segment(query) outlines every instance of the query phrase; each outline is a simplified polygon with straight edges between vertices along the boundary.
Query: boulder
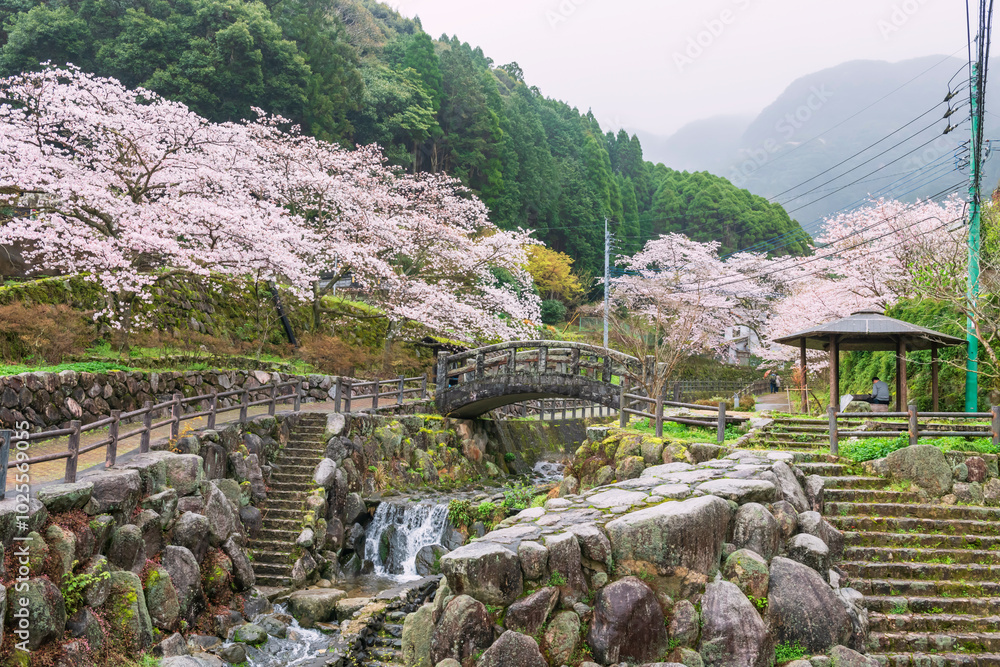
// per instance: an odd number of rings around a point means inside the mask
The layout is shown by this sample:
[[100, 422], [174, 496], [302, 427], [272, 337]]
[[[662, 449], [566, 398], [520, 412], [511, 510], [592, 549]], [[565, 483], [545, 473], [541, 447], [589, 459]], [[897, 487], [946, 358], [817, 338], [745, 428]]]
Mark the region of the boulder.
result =
[[568, 664], [579, 643], [581, 626], [579, 616], [573, 611], [563, 611], [556, 614], [550, 622], [544, 636], [547, 657], [555, 664]]
[[792, 505], [799, 513], [810, 510], [808, 500], [793, 470], [788, 464], [779, 461], [772, 465], [772, 472], [777, 477], [781, 490], [781, 497]]
[[[529, 636], [508, 630], [502, 634], [498, 640], [486, 650], [476, 663], [474, 667], [548, 667], [548, 663], [542, 655], [535, 640]], [[446, 663], [441, 662], [437, 667]], [[557, 661], [552, 664], [561, 664]]]
[[345, 499], [344, 518], [343, 522], [346, 527], [357, 522], [358, 518], [365, 512], [365, 504], [359, 493], [352, 492], [347, 494]]
[[702, 443], [694, 443], [688, 446], [688, 450], [695, 463], [701, 463], [718, 458], [725, 452], [725, 448], [716, 444]]
[[218, 656], [230, 664], [240, 665], [246, 663], [247, 653], [245, 647], [241, 644], [235, 643], [226, 645], [218, 649]]
[[577, 538], [580, 544], [582, 556], [587, 560], [606, 565], [610, 563], [612, 553], [610, 541], [606, 535], [595, 523], [575, 524], [568, 528]]
[[536, 542], [527, 540], [521, 542], [518, 546], [517, 552], [525, 580], [536, 581], [547, 577], [548, 573], [548, 549], [544, 546]]
[[310, 581], [316, 579], [316, 571], [318, 567], [317, 562], [307, 550], [293, 565], [291, 575], [292, 583], [296, 586], [300, 587]]
[[726, 581], [716, 581], [707, 586], [701, 602], [702, 612], [702, 625], [700, 653], [706, 667], [770, 667], [774, 655], [772, 639], [764, 622], [757, 611], [741, 590], [733, 583]]
[[441, 569], [447, 578], [452, 591], [457, 595], [467, 594], [486, 604], [507, 606], [520, 596], [524, 587], [520, 563], [516, 554], [498, 544], [482, 541], [477, 541], [452, 551], [441, 558]]
[[233, 569], [233, 582], [237, 591], [245, 591], [251, 589], [255, 584], [255, 576], [252, 565], [244, 549], [231, 538], [222, 545], [223, 551], [232, 563]]
[[824, 479], [818, 475], [811, 475], [806, 478], [805, 491], [810, 510], [822, 513], [824, 506]]
[[833, 591], [816, 570], [790, 559], [777, 557], [771, 561], [767, 619], [777, 642], [798, 642], [813, 653], [822, 653], [835, 645], [848, 643], [851, 637], [851, 623], [844, 606]]
[[93, 488], [93, 483], [89, 481], [81, 481], [76, 483], [56, 484], [40, 489], [37, 496], [49, 512], [58, 513], [82, 508], [89, 502]]
[[700, 621], [698, 612], [693, 603], [683, 598], [674, 605], [673, 614], [669, 627], [669, 635], [671, 640], [680, 646], [693, 646], [697, 643], [700, 629]]
[[770, 511], [762, 505], [755, 503], [747, 503], [739, 508], [735, 515], [732, 542], [738, 549], [748, 549], [768, 560], [778, 553], [781, 545], [781, 529], [777, 521]]
[[16, 594], [17, 598], [11, 600], [8, 606], [14, 613], [27, 608], [29, 623], [27, 645], [29, 649], [36, 650], [44, 643], [61, 639], [65, 630], [66, 620], [65, 604], [61, 593], [57, 587], [46, 578], [35, 578], [18, 584], [19, 589], [23, 586], [23, 590], [18, 590]]
[[984, 494], [984, 501], [986, 505], [993, 506], [1000, 505], [1000, 479], [994, 477], [989, 479], [983, 486]]
[[703, 584], [718, 570], [722, 549], [732, 513], [727, 502], [716, 496], [704, 496], [677, 502], [669, 502], [627, 514], [606, 524], [616, 566], [632, 572], [651, 572], [667, 578], [668, 591], [680, 593]]
[[782, 543], [788, 539], [798, 531], [798, 513], [793, 506], [788, 502], [783, 500], [770, 505], [770, 510], [773, 517], [777, 523], [779, 530], [780, 540]]
[[90, 575], [89, 583], [83, 590], [83, 600], [86, 605], [96, 609], [104, 605], [110, 592], [110, 569], [106, 557], [102, 555], [96, 555], [86, 562], [81, 569], [81, 573]]
[[50, 557], [56, 569], [58, 578], [60, 582], [66, 574], [70, 573], [73, 567], [76, 553], [76, 535], [68, 529], [64, 529], [56, 524], [52, 524], [45, 530], [45, 540], [49, 548]]
[[630, 456], [624, 458], [619, 462], [615, 471], [615, 476], [618, 481], [623, 481], [638, 478], [646, 467], [642, 456]]
[[817, 537], [806, 533], [800, 533], [789, 540], [787, 548], [789, 558], [814, 569], [821, 575], [825, 575], [830, 570], [830, 551], [826, 543]]
[[179, 454], [164, 458], [165, 486], [175, 489], [179, 497], [191, 495], [197, 492], [204, 479], [203, 461], [201, 456], [194, 454]]
[[937, 447], [930, 445], [915, 445], [896, 450], [886, 457], [885, 464], [890, 477], [895, 480], [910, 480], [933, 496], [940, 497], [950, 492], [952, 487], [952, 469], [942, 451]]
[[184, 547], [192, 553], [198, 563], [202, 562], [209, 547], [208, 535], [210, 528], [208, 519], [203, 515], [192, 512], [184, 512], [177, 520], [173, 529], [173, 543], [178, 546]]
[[216, 547], [221, 546], [230, 536], [237, 532], [240, 525], [238, 518], [238, 505], [234, 506], [226, 497], [219, 488], [209, 484], [206, 500], [204, 515], [208, 522], [210, 545]]
[[611, 583], [598, 591], [594, 605], [594, 612], [588, 634], [588, 641], [595, 659], [602, 664], [609, 664], [621, 661], [643, 662], [657, 659], [667, 646], [667, 637], [662, 610], [652, 589], [637, 578], [629, 576]]
[[263, 518], [259, 509], [251, 505], [240, 507], [239, 514], [240, 520], [245, 529], [248, 536], [252, 539], [256, 538], [259, 534], [262, 528]]
[[91, 516], [108, 513], [121, 517], [129, 517], [137, 505], [142, 495], [142, 485], [140, 475], [137, 470], [121, 469], [103, 469], [81, 480], [92, 484], [91, 495], [90, 499], [84, 507], [84, 511]]
[[142, 649], [151, 645], [153, 627], [147, 607], [142, 585], [137, 575], [131, 572], [111, 572], [109, 602], [104, 608], [105, 618], [117, 635], [125, 638], [126, 644]]
[[425, 604], [412, 613], [407, 615], [403, 623], [402, 640], [403, 665], [430, 665], [431, 641], [435, 626], [433, 618], [433, 605]]
[[763, 480], [741, 479], [733, 479], [725, 478], [704, 482], [697, 488], [702, 492], [718, 496], [727, 500], [731, 500], [739, 504], [772, 502], [775, 498], [777, 490], [772, 482]]
[[973, 505], [983, 505], [985, 501], [985, 496], [982, 484], [975, 482], [967, 483], [953, 482], [952, 493], [955, 495], [957, 502]]
[[189, 655], [188, 645], [180, 633], [174, 633], [154, 646], [151, 651], [154, 657], [166, 658], [178, 656], [184, 656]]
[[432, 635], [431, 645], [430, 664], [435, 664], [447, 658], [454, 658], [467, 667], [474, 661], [474, 656], [488, 648], [493, 642], [493, 627], [486, 609], [482, 602], [464, 594], [460, 594], [447, 603]]
[[504, 624], [507, 629], [533, 636], [537, 635], [558, 603], [559, 599], [559, 590], [554, 587], [546, 587], [522, 599], [516, 601], [508, 607], [504, 620]]
[[164, 631], [172, 631], [176, 625], [180, 615], [180, 607], [177, 592], [166, 568], [159, 566], [154, 566], [149, 569], [143, 582], [143, 588], [147, 609], [153, 626]]
[[436, 544], [422, 547], [416, 555], [415, 560], [416, 573], [421, 576], [434, 575], [440, 573], [440, 558], [450, 552], [442, 546]]
[[336, 589], [328, 588], [326, 589], [312, 589], [296, 591], [289, 595], [286, 602], [290, 614], [296, 618], [302, 626], [308, 628], [315, 627], [316, 623], [335, 620], [335, 611], [337, 602], [347, 596], [346, 592]]
[[328, 490], [333, 487], [337, 467], [335, 462], [329, 458], [325, 458], [320, 461], [315, 470], [313, 476], [313, 481], [317, 486]]
[[985, 461], [982, 457], [974, 456], [966, 459], [965, 464], [968, 470], [967, 481], [971, 483], [976, 482], [982, 483], [986, 481], [988, 476], [988, 468]]
[[223, 494], [237, 509], [246, 503], [242, 503], [242, 495], [239, 483], [233, 479], [225, 478], [223, 479], [215, 479], [211, 480], [211, 484], [219, 489]]
[[108, 559], [113, 568], [118, 568], [124, 570], [133, 570], [138, 563], [139, 570], [145, 562], [144, 542], [141, 530], [136, 525], [126, 524], [116, 529], [113, 533], [108, 551]]
[[563, 604], [568, 607], [588, 593], [587, 581], [583, 576], [580, 544], [576, 536], [570, 532], [565, 532], [545, 537], [545, 545], [549, 552], [548, 565], [554, 579], [559, 575], [562, 583], [558, 584]]
[[266, 643], [268, 639], [268, 634], [265, 629], [258, 625], [252, 623], [248, 623], [235, 628], [233, 635], [233, 641], [248, 644], [252, 646], [257, 646]]
[[876, 659], [862, 654], [847, 647], [838, 645], [833, 647], [830, 651], [830, 663], [831, 667], [879, 667], [880, 663]]
[[191, 623], [204, 606], [204, 596], [198, 562], [190, 550], [181, 546], [168, 546], [164, 549], [161, 561], [163, 566], [169, 574], [177, 594], [181, 617]]
[[722, 572], [723, 576], [731, 582], [737, 585], [745, 595], [764, 600], [767, 596], [769, 581], [769, 570], [767, 561], [760, 555], [751, 550], [745, 549], [740, 549], [731, 554], [725, 561]]

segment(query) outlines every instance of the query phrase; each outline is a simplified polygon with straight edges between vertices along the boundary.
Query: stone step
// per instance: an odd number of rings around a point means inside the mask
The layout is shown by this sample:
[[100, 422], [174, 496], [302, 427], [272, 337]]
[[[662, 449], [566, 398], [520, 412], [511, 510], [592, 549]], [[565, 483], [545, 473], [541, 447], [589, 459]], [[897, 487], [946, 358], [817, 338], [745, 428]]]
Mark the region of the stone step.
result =
[[778, 441], [767, 438], [762, 441], [762, 447], [767, 450], [772, 451], [787, 451], [794, 454], [799, 452], [822, 453], [821, 443], [786, 441]]
[[996, 628], [1000, 620], [1000, 616], [985, 616], [961, 614], [932, 613], [928, 614], [918, 613], [892, 613], [888, 614], [873, 612], [869, 614], [871, 632], [893, 633], [898, 632], [925, 632], [929, 633], [946, 632], [961, 632], [968, 633], [987, 632]]
[[271, 520], [277, 519], [286, 520], [301, 521], [302, 515], [302, 510], [301, 506], [297, 508], [283, 508], [271, 507], [263, 510], [263, 519], [265, 524], [269, 524]]
[[824, 451], [813, 451], [809, 452], [803, 451], [793, 451], [794, 460], [796, 464], [808, 462], [825, 463], [838, 463], [838, 458]]
[[920, 499], [918, 494], [911, 492], [890, 491], [883, 489], [860, 489], [824, 488], [824, 497], [826, 502], [880, 503], [917, 503]]
[[316, 465], [302, 464], [290, 461], [281, 460], [272, 467], [273, 471], [273, 475], [296, 475], [311, 476], [315, 469]]
[[290, 531], [301, 530], [301, 523], [302, 519], [301, 512], [299, 518], [286, 518], [268, 515], [264, 516], [264, 530], [277, 530]]
[[287, 465], [292, 466], [310, 466], [314, 468], [324, 458], [321, 453], [316, 456], [301, 455], [298, 452], [293, 455], [284, 455], [275, 463], [279, 467], [283, 467]]
[[964, 652], [975, 653], [979, 652], [994, 653], [1000, 651], [1000, 633], [979, 632], [971, 633], [952, 632], [947, 634], [938, 632], [908, 632], [878, 633], [873, 632], [870, 636], [869, 648], [874, 652]]
[[844, 544], [851, 546], [878, 546], [904, 548], [974, 549], [1000, 549], [1000, 537], [994, 536], [926, 534], [911, 532], [862, 532], [848, 531], [844, 533]]
[[792, 433], [801, 434], [829, 434], [829, 424], [815, 424], [795, 423], [793, 424], [784, 424], [772, 426], [767, 432], [769, 434], [779, 435]]
[[303, 486], [310, 486], [313, 478], [311, 474], [296, 474], [290, 473], [276, 472], [272, 475], [271, 482], [272, 487], [284, 487], [296, 490]]
[[905, 596], [919, 597], [923, 596], [930, 597], [945, 596], [959, 599], [1000, 597], [1000, 582], [988, 581], [935, 580], [881, 579], [872, 578], [852, 580], [850, 585], [866, 596], [896, 597]]
[[852, 580], [861, 579], [907, 579], [930, 580], [993, 581], [1000, 577], [1000, 566], [995, 565], [891, 562], [886, 563], [861, 561], [843, 561], [838, 565]]
[[[835, 503], [827, 503], [827, 520], [836, 527], [845, 531], [896, 532], [910, 532], [923, 534], [934, 533], [945, 535], [969, 535], [992, 536], [1000, 535], [1000, 523], [989, 521], [935, 519], [900, 517], [896, 516], [834, 515], [829, 512], [829, 507]], [[900, 507], [911, 507], [905, 504]]]
[[888, 485], [888, 481], [880, 477], [858, 476], [839, 476], [837, 477], [832, 477], [825, 481], [825, 488], [881, 489]]
[[1000, 597], [941, 597], [925, 596], [921, 597], [866, 595], [864, 600], [866, 608], [871, 612], [890, 614], [904, 604], [907, 613], [928, 614], [940, 613], [947, 614], [967, 614], [981, 616], [993, 616], [1000, 615]]
[[280, 492], [274, 491], [268, 498], [265, 505], [259, 509], [263, 512], [267, 512], [273, 510], [286, 510], [297, 511], [301, 509], [301, 503], [294, 499], [286, 499], [277, 497], [275, 494]]
[[395, 638], [401, 638], [403, 628], [402, 624], [386, 623], [383, 626], [383, 630], [390, 635]]
[[[254, 558], [253, 563], [286, 564], [289, 560], [290, 556], [290, 552], [283, 552], [275, 550], [264, 550], [260, 548], [250, 548]], [[276, 545], [272, 545], [273, 549]]]
[[369, 656], [382, 663], [389, 662], [402, 662], [402, 654], [391, 648], [378, 647], [374, 647], [368, 650]]
[[285, 563], [268, 563], [254, 562], [253, 565], [255, 576], [273, 576], [278, 577], [291, 575], [290, 574], [293, 565]]
[[812, 475], [814, 474], [826, 477], [840, 477], [848, 470], [848, 466], [843, 464], [816, 462], [802, 462], [796, 464], [803, 473], [807, 475]]
[[274, 541], [278, 542], [285, 541], [293, 543], [300, 533], [300, 530], [288, 531], [290, 530], [265, 529], [260, 532], [258, 538], [264, 541]]
[[852, 546], [845, 548], [843, 558], [849, 560], [875, 562], [903, 562], [957, 564], [974, 564], [991, 565], [1000, 564], [1000, 552], [971, 549], [916, 548], [871, 546]]
[[255, 583], [257, 587], [288, 588], [291, 584], [291, 580], [289, 576], [255, 575]]
[[279, 503], [300, 502], [309, 494], [292, 490], [276, 489], [269, 493], [267, 502], [270, 503], [274, 502]]
[[1000, 508], [970, 506], [927, 504], [870, 503], [826, 502], [827, 513], [833, 515], [866, 515], [882, 517], [902, 517], [927, 519], [990, 521], [1000, 521]]
[[940, 652], [936, 653], [870, 653], [869, 655], [877, 660], [883, 667], [1000, 667], [1000, 653], [979, 653], [975, 654]]
[[376, 637], [376, 645], [381, 647], [392, 648], [401, 650], [402, 646], [402, 640], [397, 638], [387, 637]]

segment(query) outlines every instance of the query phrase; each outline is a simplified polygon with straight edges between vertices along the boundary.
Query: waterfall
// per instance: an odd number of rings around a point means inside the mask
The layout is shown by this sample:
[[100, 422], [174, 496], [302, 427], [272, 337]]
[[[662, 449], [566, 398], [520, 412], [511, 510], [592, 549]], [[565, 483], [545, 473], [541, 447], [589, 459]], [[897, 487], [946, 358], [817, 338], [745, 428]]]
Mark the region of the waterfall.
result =
[[420, 549], [428, 545], [441, 544], [447, 523], [448, 505], [421, 503], [393, 503], [384, 501], [379, 505], [373, 520], [366, 530], [365, 558], [373, 564], [373, 574], [381, 576], [400, 575], [405, 578], [417, 578], [415, 559]]

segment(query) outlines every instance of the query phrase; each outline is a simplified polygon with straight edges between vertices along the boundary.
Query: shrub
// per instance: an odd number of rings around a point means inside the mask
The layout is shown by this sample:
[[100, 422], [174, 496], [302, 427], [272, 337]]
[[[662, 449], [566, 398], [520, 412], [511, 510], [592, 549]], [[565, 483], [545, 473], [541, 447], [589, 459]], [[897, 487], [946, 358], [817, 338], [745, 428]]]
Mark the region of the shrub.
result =
[[541, 319], [544, 324], [553, 325], [558, 323], [564, 320], [566, 313], [566, 306], [560, 301], [553, 299], [548, 299], [541, 302]]
[[26, 306], [22, 301], [0, 306], [0, 358], [10, 361], [44, 361], [55, 364], [86, 347], [94, 333], [92, 326], [88, 324], [84, 314], [65, 305], [40, 305]]
[[320, 334], [311, 334], [303, 337], [302, 343], [299, 350], [302, 359], [314, 367], [320, 372], [335, 375], [354, 375], [357, 367], [370, 365], [374, 360], [374, 356], [357, 346], [350, 346], [337, 337]]
[[775, 648], [775, 663], [781, 664], [801, 659], [807, 655], [807, 649], [798, 642], [780, 642]]

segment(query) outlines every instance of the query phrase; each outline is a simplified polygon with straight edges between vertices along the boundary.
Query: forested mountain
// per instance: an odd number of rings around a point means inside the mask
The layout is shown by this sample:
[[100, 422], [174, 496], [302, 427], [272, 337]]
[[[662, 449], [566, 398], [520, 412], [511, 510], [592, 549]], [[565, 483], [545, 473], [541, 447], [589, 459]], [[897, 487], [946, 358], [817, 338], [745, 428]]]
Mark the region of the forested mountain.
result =
[[[276, 0], [267, 3], [223, 0], [0, 0], [0, 75], [38, 68], [40, 62], [72, 63], [91, 73], [118, 78], [128, 86], [143, 86], [189, 105], [195, 111], [217, 122], [252, 117], [254, 106], [287, 117], [313, 136], [350, 145], [379, 143], [392, 163], [405, 170], [444, 171], [462, 180], [488, 204], [492, 218], [501, 228], [528, 227], [550, 246], [570, 254], [583, 274], [601, 271], [605, 216], [618, 237], [619, 252], [634, 253], [647, 239], [666, 231], [682, 231], [699, 240], [719, 239], [726, 253], [799, 228], [782, 209], [711, 174], [679, 172], [645, 161], [638, 137], [604, 132], [593, 115], [548, 98], [527, 82], [516, 63], [497, 66], [480, 50], [447, 35], [432, 40], [418, 22], [372, 0]], [[800, 242], [789, 250], [802, 253], [808, 248]]]

